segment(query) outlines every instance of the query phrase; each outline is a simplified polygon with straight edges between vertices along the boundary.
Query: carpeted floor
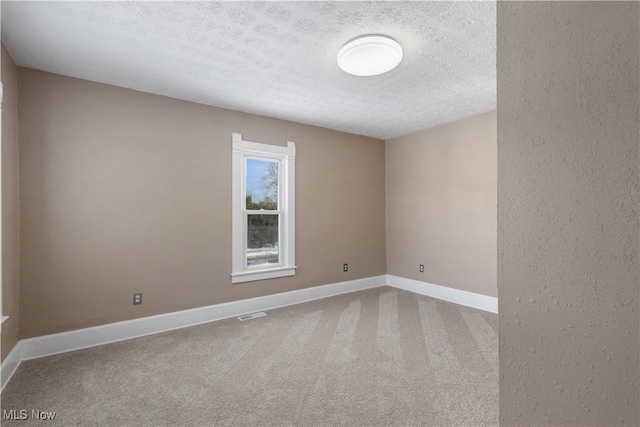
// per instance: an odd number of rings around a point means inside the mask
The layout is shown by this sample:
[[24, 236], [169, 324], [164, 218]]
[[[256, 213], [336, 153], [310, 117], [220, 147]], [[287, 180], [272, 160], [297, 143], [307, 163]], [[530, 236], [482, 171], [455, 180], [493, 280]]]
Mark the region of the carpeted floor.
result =
[[3, 426], [19, 425], [156, 426], [164, 425], [303, 426], [403, 426], [412, 425], [447, 426], [498, 425], [498, 340], [496, 315], [387, 287], [382, 287], [269, 311], [267, 317], [242, 322], [230, 319], [74, 352], [23, 362], [1, 396], [1, 410], [27, 410], [30, 419], [32, 410], [56, 411], [55, 421], [2, 421]]

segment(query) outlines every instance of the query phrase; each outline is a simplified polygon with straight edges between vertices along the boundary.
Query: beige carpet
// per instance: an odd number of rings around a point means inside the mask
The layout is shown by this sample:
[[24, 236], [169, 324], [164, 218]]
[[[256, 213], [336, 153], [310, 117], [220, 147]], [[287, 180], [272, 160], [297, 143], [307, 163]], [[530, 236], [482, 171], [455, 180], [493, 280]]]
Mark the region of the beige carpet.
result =
[[69, 353], [23, 362], [1, 396], [1, 409], [56, 411], [55, 421], [2, 421], [3, 426], [19, 425], [148, 426], [170, 425], [297, 426], [405, 426], [409, 425], [460, 426], [498, 425], [498, 347], [496, 315], [385, 287], [339, 296], [270, 311], [267, 317], [243, 322], [231, 319]]

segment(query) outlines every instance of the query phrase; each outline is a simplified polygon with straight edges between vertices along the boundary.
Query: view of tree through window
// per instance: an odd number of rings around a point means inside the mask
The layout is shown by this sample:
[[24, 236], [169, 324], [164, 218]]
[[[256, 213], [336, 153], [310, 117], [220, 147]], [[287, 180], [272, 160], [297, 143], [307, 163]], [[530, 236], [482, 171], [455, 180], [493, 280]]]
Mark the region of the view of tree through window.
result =
[[247, 238], [247, 266], [255, 266], [263, 264], [276, 264], [280, 263], [279, 250], [279, 238], [280, 214], [278, 210], [279, 190], [278, 186], [279, 180], [279, 162], [259, 159], [247, 158], [246, 163], [246, 184]]

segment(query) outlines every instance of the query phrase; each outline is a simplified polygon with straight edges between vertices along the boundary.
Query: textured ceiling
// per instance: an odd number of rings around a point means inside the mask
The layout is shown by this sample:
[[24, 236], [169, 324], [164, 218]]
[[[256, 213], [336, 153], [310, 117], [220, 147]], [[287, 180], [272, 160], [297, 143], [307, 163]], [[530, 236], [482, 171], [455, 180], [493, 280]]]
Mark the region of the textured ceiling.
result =
[[[18, 65], [231, 109], [385, 139], [402, 135], [490, 110], [496, 106], [495, 2], [118, 2], [22, 2], [2, 1], [2, 40]], [[381, 76], [357, 77], [346, 74], [337, 67], [336, 58], [339, 49], [352, 38], [370, 33], [389, 35], [404, 47], [404, 59], [398, 68]]]

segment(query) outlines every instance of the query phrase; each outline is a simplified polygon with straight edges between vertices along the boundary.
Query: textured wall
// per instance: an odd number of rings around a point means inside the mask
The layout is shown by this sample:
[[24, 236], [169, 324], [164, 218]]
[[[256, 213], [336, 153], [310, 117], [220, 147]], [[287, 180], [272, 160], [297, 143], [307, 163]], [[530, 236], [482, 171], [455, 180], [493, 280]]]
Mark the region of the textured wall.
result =
[[2, 325], [1, 357], [4, 359], [18, 339], [19, 313], [19, 212], [18, 183], [18, 71], [13, 61], [2, 44], [1, 72], [0, 77], [3, 83], [3, 89], [4, 97], [2, 107], [2, 258], [2, 301], [3, 307], [2, 314], [10, 317]]
[[[384, 274], [386, 270], [385, 245], [384, 141], [230, 111], [28, 69], [20, 68], [21, 223], [21, 337], [24, 338], [301, 288]], [[289, 140], [296, 142], [297, 274], [293, 277], [232, 285], [230, 281], [231, 261], [231, 132], [240, 132], [246, 140], [283, 145]], [[143, 292], [143, 305], [132, 306], [132, 293]], [[342, 273], [342, 262], [350, 263], [349, 273]]]
[[[387, 269], [389, 274], [497, 297], [496, 272], [497, 158], [496, 111], [484, 114], [387, 141], [386, 146], [387, 246]], [[425, 273], [419, 273], [418, 264], [425, 264]]]
[[500, 417], [502, 425], [638, 425], [639, 421], [639, 290], [638, 157], [640, 105], [640, 4], [636, 2], [498, 2], [498, 261], [500, 352]]

